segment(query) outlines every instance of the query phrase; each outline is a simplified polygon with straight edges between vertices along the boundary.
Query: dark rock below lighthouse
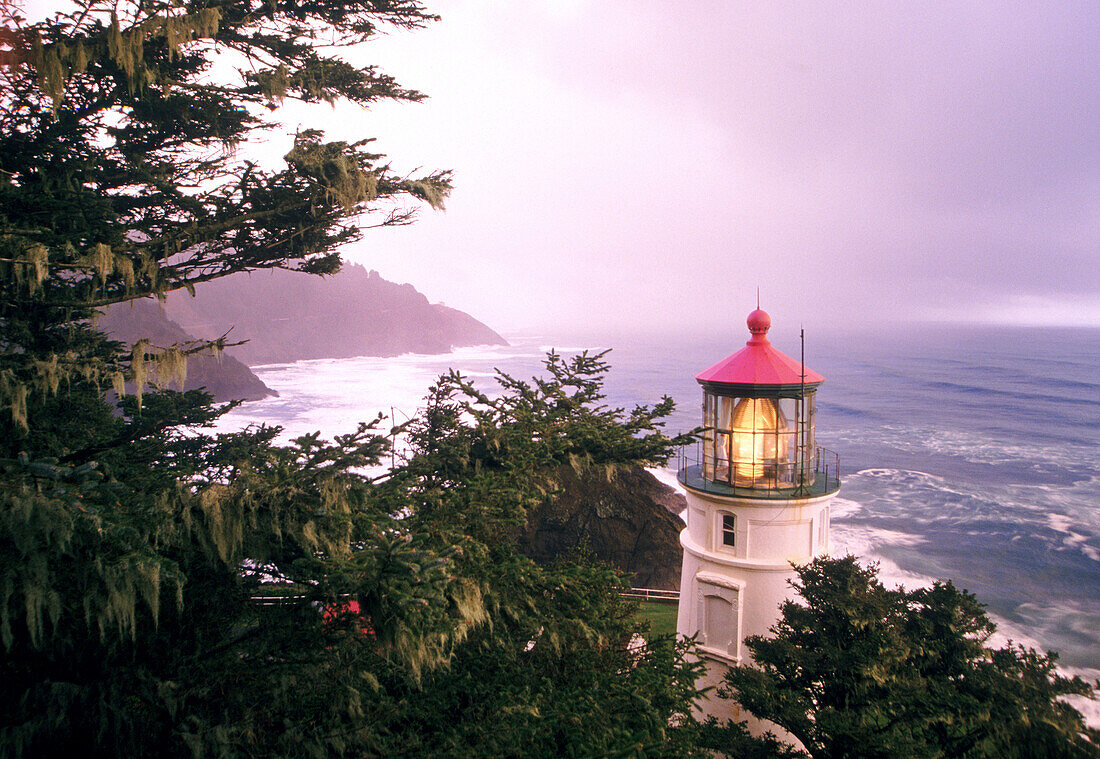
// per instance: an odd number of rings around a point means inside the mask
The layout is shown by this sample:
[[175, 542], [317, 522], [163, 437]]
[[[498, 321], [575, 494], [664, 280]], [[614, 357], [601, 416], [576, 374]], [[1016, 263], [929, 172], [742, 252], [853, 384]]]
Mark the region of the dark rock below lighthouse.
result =
[[520, 537], [519, 550], [541, 564], [581, 552], [632, 574], [632, 586], [674, 590], [679, 588], [682, 557], [678, 536], [684, 525], [679, 516], [687, 506], [683, 495], [657, 480], [651, 473], [640, 467], [617, 470], [609, 480], [602, 469], [592, 468], [580, 475], [569, 467], [562, 467], [557, 478], [560, 492], [541, 506], [528, 512], [527, 525]]

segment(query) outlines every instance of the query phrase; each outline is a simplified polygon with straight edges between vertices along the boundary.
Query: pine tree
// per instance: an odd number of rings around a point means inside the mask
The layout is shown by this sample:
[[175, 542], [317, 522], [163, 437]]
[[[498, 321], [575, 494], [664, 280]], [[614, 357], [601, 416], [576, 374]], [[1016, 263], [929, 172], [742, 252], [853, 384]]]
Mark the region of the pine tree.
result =
[[[796, 569], [799, 578], [792, 584], [800, 599], [784, 603], [771, 637], [751, 636], [745, 640], [755, 664], [736, 667], [727, 674], [727, 696], [735, 698], [753, 715], [776, 723], [798, 739], [809, 756], [977, 758], [994, 757], [1100, 757], [1100, 731], [1087, 729], [1081, 714], [1063, 699], [1067, 696], [1095, 697], [1091, 687], [1079, 677], [1066, 677], [1057, 671], [1056, 656], [1013, 645], [993, 650], [985, 645], [995, 628], [977, 599], [946, 581], [911, 591], [887, 588], [877, 578], [877, 567], [863, 567], [850, 556], [839, 559], [819, 559]], [[787, 756], [732, 725], [711, 734], [713, 747], [743, 755]]]
[[602, 379], [608, 368], [602, 355], [580, 354], [568, 360], [552, 353], [546, 358], [546, 374], [529, 382], [499, 373], [494, 393], [453, 372], [433, 386], [425, 411], [409, 428], [410, 457], [380, 489], [407, 499], [408, 520], [420, 526], [420, 532], [452, 550], [451, 571], [476, 585], [485, 612], [485, 623], [468, 627], [468, 639], [455, 648], [448, 666], [426, 672], [418, 698], [401, 700], [394, 723], [410, 726], [388, 751], [433, 757], [704, 756], [694, 744], [696, 726], [690, 714], [701, 665], [687, 659], [688, 644], [648, 635], [619, 594], [625, 582], [610, 569], [572, 560], [541, 568], [516, 548], [527, 510], [554, 496], [563, 469], [598, 472], [610, 478], [627, 465], [662, 463], [683, 439], [664, 436], [661, 421], [671, 410], [670, 399], [628, 411], [602, 406]]
[[490, 398], [459, 376], [443, 378], [409, 434], [412, 456], [381, 482], [364, 474], [399, 434], [375, 420], [329, 443], [312, 434], [277, 446], [277, 429], [260, 427], [213, 435], [209, 427], [221, 412], [204, 392], [165, 389], [185, 372], [187, 354], [225, 345], [119, 345], [95, 329], [95, 308], [192, 287], [234, 272], [275, 266], [322, 274], [339, 267], [339, 249], [369, 224], [406, 224], [413, 217], [401, 198], [440, 207], [450, 188], [447, 172], [397, 177], [367, 142], [326, 142], [320, 131], [300, 131], [282, 167], [262, 166], [240, 158], [233, 148], [266, 130], [283, 102], [419, 100], [375, 67], [355, 68], [340, 57], [340, 47], [365, 41], [384, 27], [412, 29], [434, 20], [417, 2], [301, 0], [82, 2], [46, 21], [30, 25], [8, 10], [0, 28], [0, 562], [0, 754], [15, 756], [238, 756], [524, 755], [525, 744], [544, 755], [686, 755], [694, 671], [670, 640], [627, 646], [639, 626], [617, 595], [613, 572], [576, 563], [541, 570], [516, 552], [513, 532], [528, 505], [553, 495], [555, 470], [661, 461], [674, 443], [658, 431], [669, 402], [628, 412], [599, 406], [603, 363], [599, 358], [549, 359], [548, 377], [531, 384], [503, 376], [499, 397]]

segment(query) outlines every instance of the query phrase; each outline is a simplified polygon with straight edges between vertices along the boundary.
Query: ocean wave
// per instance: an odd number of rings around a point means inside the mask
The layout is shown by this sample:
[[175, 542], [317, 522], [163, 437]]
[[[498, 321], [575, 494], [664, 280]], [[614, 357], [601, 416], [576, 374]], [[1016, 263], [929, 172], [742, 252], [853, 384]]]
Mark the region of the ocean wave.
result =
[[[967, 485], [921, 471], [890, 468], [867, 468], [845, 477], [842, 492], [861, 504], [864, 519], [902, 519], [925, 525], [952, 526], [961, 533], [975, 535], [989, 532], [992, 524], [1001, 524], [1017, 531], [1030, 530], [1032, 536], [1044, 540], [1053, 550], [1073, 550], [1093, 561], [1100, 561], [1100, 514], [1092, 506], [1100, 492], [1100, 477], [1087, 477], [1068, 486], [1007, 484], [997, 487], [983, 484]], [[1058, 537], [1049, 540], [1048, 533], [1053, 533]]]
[[[1010, 400], [1013, 407], [1019, 408], [1030, 402], [1046, 404], [1090, 405], [1095, 405], [1095, 400], [1088, 398], [1076, 398], [1062, 394], [1055, 394], [1048, 392], [1025, 392], [1016, 384], [1010, 389], [1002, 389], [985, 385], [978, 385], [944, 381], [926, 382], [926, 386], [935, 390], [946, 390], [963, 394], [989, 396], [991, 403]], [[1092, 391], [1100, 389], [1100, 385], [1090, 383], [1074, 382], [1061, 384], [1066, 388], [1081, 389]]]
[[1070, 528], [1077, 522], [1066, 514], [1047, 514], [1047, 524], [1052, 530], [1063, 535], [1062, 545], [1065, 550], [1073, 550], [1080, 551], [1093, 561], [1100, 562], [1100, 549], [1088, 543], [1089, 540], [1095, 540], [1096, 536], [1085, 535]]
[[830, 508], [832, 519], [841, 519], [850, 516], [863, 508], [860, 503], [836, 495], [830, 502]]
[[960, 430], [941, 427], [904, 426], [895, 424], [887, 424], [861, 429], [829, 430], [830, 448], [838, 448], [838, 439], [866, 448], [886, 448], [905, 453], [958, 457], [967, 462], [996, 466], [1015, 466], [1019, 469], [1029, 464], [1040, 464], [1055, 467], [1066, 467], [1094, 461], [1095, 447], [1092, 443], [1075, 443], [1060, 439], [1043, 441], [1033, 438], [1024, 443], [1020, 440], [993, 436], [987, 431]]
[[943, 481], [942, 477], [917, 470], [879, 467], [880, 468], [869, 468], [858, 470], [855, 474], [850, 476], [858, 476], [890, 478], [915, 475], [926, 479]]
[[[1067, 649], [1058, 650], [1056, 624], [1048, 624], [1049, 620], [1056, 619], [1064, 622], [1068, 617], [1089, 626], [1089, 632], [1094, 631], [1097, 621], [1093, 615], [1084, 615], [1072, 609], [1057, 606], [1041, 607], [1034, 605], [1023, 605], [1020, 610], [1026, 614], [1033, 611], [1029, 619], [1018, 624], [995, 614], [989, 613], [989, 618], [996, 626], [996, 632], [986, 641], [985, 646], [996, 649], [1011, 646], [1019, 646], [1044, 652], [1054, 650], [1062, 656]], [[1100, 702], [1091, 698], [1072, 696], [1063, 699], [1081, 713], [1089, 727], [1100, 729]], [[1057, 669], [1060, 674], [1067, 677], [1079, 676], [1087, 682], [1096, 683], [1100, 678], [1100, 668], [1069, 664], [1059, 660]]]
[[982, 489], [973, 488], [922, 471], [888, 468], [874, 468], [861, 470], [844, 478], [842, 488], [848, 496], [862, 505], [865, 518], [903, 520], [913, 525], [945, 524], [949, 523], [962, 524], [978, 519], [997, 515], [1004, 505]]
[[485, 362], [519, 360], [539, 358], [545, 353], [540, 350], [526, 349], [522, 346], [502, 346], [485, 345], [460, 347], [454, 348], [450, 353], [421, 353], [409, 352], [391, 356], [372, 356], [368, 355], [334, 358], [299, 359], [295, 361], [256, 365], [249, 367], [256, 373], [292, 367], [313, 368], [340, 365], [385, 364], [390, 366], [431, 364], [445, 366], [469, 362]]
[[1035, 503], [1046, 513], [1062, 513], [1071, 522], [1080, 527], [1085, 527], [1095, 534], [1100, 535], [1100, 511], [1093, 505], [1100, 501], [1100, 475], [1082, 478], [1069, 485], [1057, 486], [1022, 484], [1011, 484], [1004, 487], [1012, 503]]
[[884, 583], [919, 587], [930, 586], [934, 580], [929, 576], [903, 569], [899, 564], [883, 555], [882, 550], [883, 546], [892, 546], [910, 548], [919, 547], [927, 542], [926, 538], [918, 534], [868, 526], [863, 524], [846, 523], [839, 521], [840, 517], [834, 515], [830, 530], [830, 553], [835, 556], [852, 555], [880, 563], [880, 576]]
[[876, 415], [867, 410], [834, 402], [822, 402], [820, 409], [822, 413], [827, 412], [831, 414], [835, 414], [841, 417], [854, 418], [861, 419], [874, 418]]

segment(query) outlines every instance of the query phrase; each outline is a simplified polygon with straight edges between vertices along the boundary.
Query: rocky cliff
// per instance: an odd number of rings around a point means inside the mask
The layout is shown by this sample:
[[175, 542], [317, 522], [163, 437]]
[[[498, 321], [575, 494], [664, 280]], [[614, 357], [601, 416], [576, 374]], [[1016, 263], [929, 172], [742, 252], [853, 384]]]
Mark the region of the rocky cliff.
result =
[[456, 347], [490, 344], [507, 345], [502, 336], [464, 312], [430, 302], [411, 285], [391, 283], [360, 266], [350, 264], [337, 274], [325, 278], [280, 270], [243, 273], [202, 284], [193, 297], [184, 292], [171, 293], [164, 305], [147, 300], [118, 304], [107, 309], [99, 325], [117, 339], [130, 344], [144, 337], [161, 346], [197, 339], [213, 340], [228, 333], [231, 342], [246, 340], [245, 344], [229, 348], [220, 359], [200, 355], [189, 358], [186, 389], [205, 387], [220, 401], [234, 399], [254, 400], [275, 394], [245, 366], [309, 359], [360, 356], [392, 356], [407, 353], [446, 353]]
[[360, 356], [392, 356], [404, 353], [445, 353], [459, 346], [508, 344], [501, 336], [466, 313], [430, 302], [410, 284], [394, 284], [359, 265], [346, 265], [339, 273], [325, 278], [280, 270], [248, 272], [212, 281], [197, 288], [195, 298], [181, 292], [170, 295], [166, 307], [168, 315], [190, 333], [209, 340], [229, 332], [232, 340], [248, 340], [247, 344], [231, 349], [230, 353], [249, 365], [290, 362], [295, 360]]
[[566, 466], [557, 477], [561, 492], [539, 508], [528, 512], [527, 526], [520, 537], [520, 550], [541, 564], [580, 551], [632, 574], [632, 586], [674, 590], [679, 590], [682, 556], [678, 536], [684, 525], [679, 516], [687, 507], [683, 496], [657, 480], [652, 474], [640, 467], [618, 471], [609, 481], [599, 469], [578, 474]]
[[[218, 401], [239, 400], [255, 400], [276, 394], [257, 377], [243, 363], [229, 355], [219, 356], [197, 354], [188, 358], [186, 381], [182, 389], [186, 390], [204, 388]], [[164, 347], [196, 339], [167, 316], [161, 304], [151, 300], [139, 300], [113, 306], [99, 319], [98, 326], [117, 340], [130, 344], [146, 337], [155, 345]]]

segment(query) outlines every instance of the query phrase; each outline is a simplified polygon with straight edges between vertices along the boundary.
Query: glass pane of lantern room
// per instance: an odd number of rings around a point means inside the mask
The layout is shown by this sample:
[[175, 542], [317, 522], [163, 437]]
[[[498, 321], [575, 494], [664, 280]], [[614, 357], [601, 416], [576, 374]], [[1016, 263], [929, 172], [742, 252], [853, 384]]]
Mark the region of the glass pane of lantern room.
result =
[[798, 470], [800, 474], [799, 479], [801, 483], [808, 484], [813, 483], [814, 455], [813, 416], [813, 393], [808, 391], [802, 403], [802, 427], [799, 442], [800, 449]]
[[732, 433], [733, 427], [733, 416], [736, 405], [737, 399], [720, 395], [717, 406], [716, 463], [715, 480], [732, 483], [733, 479], [730, 465], [731, 455], [731, 448], [734, 442]]
[[782, 439], [777, 446], [776, 480], [779, 487], [790, 487], [795, 483], [797, 463], [800, 459], [800, 427], [798, 423], [800, 401], [796, 398], [780, 398], [779, 403], [779, 435]]
[[708, 392], [704, 392], [703, 415], [703, 424], [704, 428], [702, 445], [703, 465], [703, 476], [708, 479], [715, 480], [715, 435], [716, 413], [716, 397]]
[[815, 399], [816, 393], [811, 392], [806, 395], [805, 404], [806, 430], [805, 443], [810, 451], [812, 452], [815, 446], [815, 416], [816, 412], [815, 403]]

